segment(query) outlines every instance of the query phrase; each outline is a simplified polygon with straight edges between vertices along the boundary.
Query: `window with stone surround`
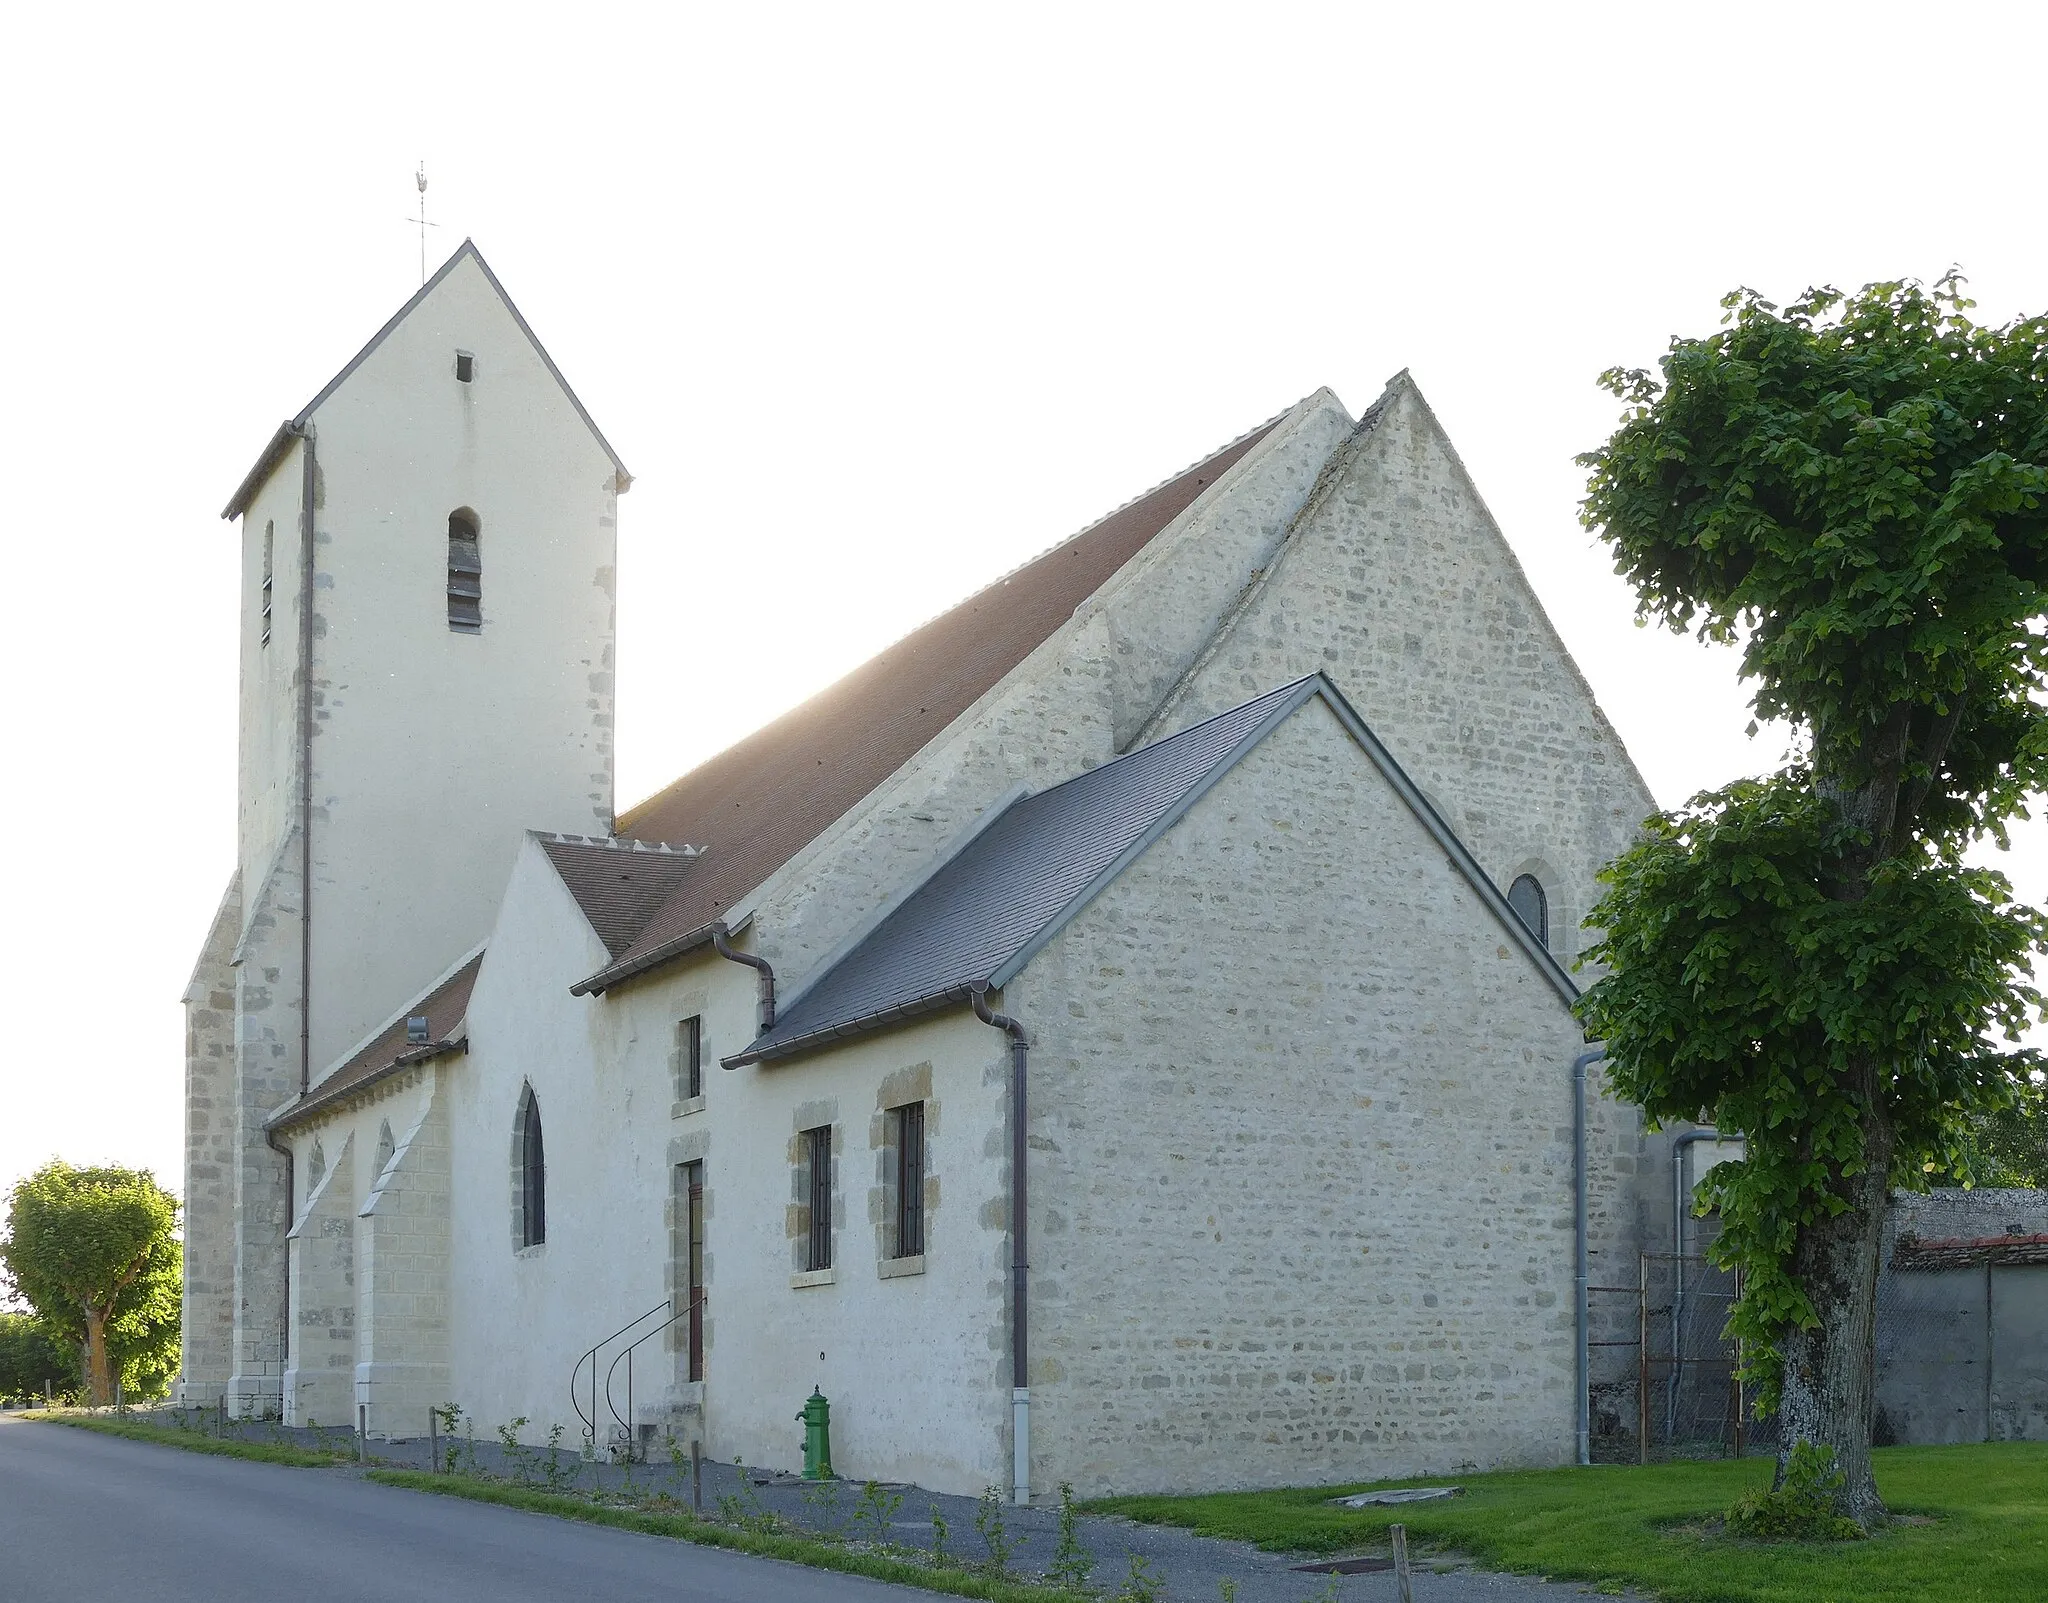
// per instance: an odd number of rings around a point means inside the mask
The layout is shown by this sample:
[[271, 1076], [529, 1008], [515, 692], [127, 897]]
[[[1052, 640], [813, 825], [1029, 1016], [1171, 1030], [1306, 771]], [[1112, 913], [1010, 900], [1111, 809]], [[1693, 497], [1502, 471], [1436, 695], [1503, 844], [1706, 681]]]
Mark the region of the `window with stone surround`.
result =
[[448, 544], [446, 593], [448, 626], [452, 632], [481, 633], [481, 607], [480, 520], [475, 512], [465, 507], [449, 513], [447, 527]]
[[889, 1110], [890, 1144], [894, 1160], [893, 1189], [894, 1205], [893, 1257], [900, 1259], [920, 1257], [925, 1253], [925, 1104], [920, 1101]]
[[523, 1088], [515, 1120], [513, 1150], [514, 1242], [522, 1250], [546, 1243], [545, 1158], [541, 1117], [536, 1098], [529, 1083]]
[[1547, 897], [1542, 885], [1533, 875], [1524, 873], [1513, 881], [1506, 896], [1511, 908], [1542, 944], [1548, 946], [1548, 924]]
[[677, 1039], [676, 1052], [677, 1100], [686, 1101], [704, 1096], [703, 1069], [703, 1023], [701, 1015], [692, 1015], [679, 1021], [676, 1027]]
[[832, 1126], [826, 1125], [804, 1130], [801, 1135], [802, 1165], [802, 1192], [807, 1212], [804, 1263], [804, 1272], [815, 1273], [831, 1269], [833, 1264], [832, 1199]]

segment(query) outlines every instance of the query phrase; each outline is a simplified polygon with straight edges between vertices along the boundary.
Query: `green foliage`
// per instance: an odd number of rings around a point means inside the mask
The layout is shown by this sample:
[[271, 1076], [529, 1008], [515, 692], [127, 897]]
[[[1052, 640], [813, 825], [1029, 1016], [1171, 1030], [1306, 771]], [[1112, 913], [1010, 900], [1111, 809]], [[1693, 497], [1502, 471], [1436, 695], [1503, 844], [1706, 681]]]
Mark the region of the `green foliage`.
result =
[[1818, 1321], [1814, 1302], [1789, 1272], [1797, 1242], [1850, 1210], [1875, 1165], [1906, 1186], [1986, 1168], [1984, 1138], [2027, 1093], [2032, 1054], [2003, 1050], [2042, 1008], [2024, 974], [2048, 944], [2048, 922], [2014, 902], [2002, 876], [1960, 866], [1971, 840], [2003, 831], [2048, 773], [2048, 318], [1980, 328], [1953, 272], [1930, 288], [1906, 281], [1809, 292], [1782, 310], [1747, 289], [1727, 296], [1721, 332], [1672, 342], [1658, 373], [1613, 370], [1602, 381], [1628, 408], [1608, 444], [1579, 460], [1592, 471], [1582, 517], [1609, 544], [1647, 619], [1740, 646], [1757, 714], [1792, 724], [1798, 749], [1781, 773], [1707, 794], [1649, 821], [1643, 840], [1611, 866], [1588, 924], [1604, 932], [1587, 957], [1611, 969], [1580, 1003], [1590, 1033], [1607, 1041], [1612, 1083], [1658, 1119], [1705, 1119], [1748, 1138], [1745, 1161], [1715, 1168], [1701, 1193], [1725, 1218], [1713, 1255], [1747, 1272], [1732, 1329], [1749, 1342], [1767, 1408], [1778, 1383], [1768, 1358], [1780, 1336]]
[[[7, 1235], [0, 1237], [0, 1265], [18, 1292], [57, 1336], [88, 1344], [87, 1380], [96, 1402], [110, 1402], [116, 1382], [132, 1397], [161, 1396], [176, 1368], [181, 1308], [182, 1248], [173, 1235], [179, 1204], [147, 1171], [113, 1167], [80, 1169], [56, 1160], [17, 1183], [11, 1195]], [[98, 1340], [104, 1367], [95, 1380], [89, 1349]]]
[[2008, 817], [2045, 776], [2043, 690], [2048, 638], [2036, 630], [2048, 571], [2048, 317], [1987, 329], [1973, 323], [1954, 272], [1929, 289], [1912, 282], [1876, 283], [1853, 295], [1817, 288], [1781, 310], [1748, 289], [1726, 296], [1724, 329], [1704, 339], [1673, 339], [1658, 376], [1614, 369], [1601, 382], [1628, 405], [1623, 424], [1604, 447], [1579, 459], [1592, 473], [1582, 518], [1604, 535], [1645, 616], [1720, 641], [1740, 639], [1759, 714], [1791, 721], [1808, 737], [1814, 771], [1855, 786], [1897, 757], [1870, 738], [1891, 729], [1908, 737], [1905, 764], [1944, 719], [1962, 725], [1936, 764], [1921, 829], [1945, 842]]
[[0, 1400], [17, 1399], [42, 1400], [46, 1380], [53, 1383], [59, 1397], [75, 1391], [82, 1379], [79, 1346], [55, 1333], [47, 1323], [33, 1314], [0, 1312]]
[[1076, 1592], [1085, 1590], [1096, 1563], [1095, 1557], [1079, 1537], [1077, 1510], [1074, 1503], [1071, 1484], [1063, 1481], [1059, 1484], [1060, 1504], [1058, 1520], [1058, 1538], [1053, 1562], [1046, 1572], [1046, 1577], [1054, 1584]]
[[1831, 1447], [1802, 1441], [1793, 1446], [1781, 1486], [1757, 1488], [1740, 1499], [1727, 1511], [1726, 1524], [1729, 1534], [1759, 1541], [1832, 1541], [1865, 1539], [1867, 1532], [1853, 1520], [1840, 1516], [1835, 1510], [1846, 1481]]
[[1863, 1068], [1879, 1063], [1895, 1144], [1892, 1181], [1910, 1186], [1966, 1171], [1968, 1120], [1992, 1116], [2017, 1094], [2026, 1054], [1999, 1051], [1987, 1036], [2017, 1037], [2041, 999], [2017, 975], [2048, 938], [2048, 920], [2014, 903], [2002, 876], [1937, 860], [1892, 859], [1873, 868], [1861, 900], [1831, 895], [1828, 880], [1852, 830], [1802, 775], [1792, 771], [1764, 781], [1742, 781], [1647, 822], [1642, 839], [1602, 874], [1607, 890], [1588, 920], [1604, 932], [1587, 955], [1611, 969], [1580, 1003], [1590, 1033], [1608, 1042], [1611, 1084], [1655, 1119], [1700, 1119], [1749, 1135], [1745, 1160], [1715, 1167], [1701, 1187], [1701, 1199], [1719, 1207], [1724, 1225], [1710, 1252], [1747, 1275], [1731, 1331], [1748, 1342], [1768, 1407], [1771, 1344], [1779, 1330], [1814, 1318], [1807, 1295], [1786, 1270], [1797, 1230], [1841, 1210], [1835, 1182], [1863, 1165]]
[[1009, 1574], [1010, 1560], [1022, 1540], [1010, 1536], [1006, 1528], [1002, 1495], [997, 1487], [989, 1485], [978, 1501], [975, 1517], [975, 1526], [983, 1541], [986, 1555], [981, 1569], [992, 1578], [1001, 1579]]
[[1966, 1168], [1971, 1182], [1979, 1186], [2001, 1188], [2048, 1188], [2048, 1097], [2038, 1072], [2018, 1088], [2011, 1103], [1973, 1118], [1965, 1134]]
[[1164, 1581], [1154, 1573], [1148, 1560], [1133, 1550], [1128, 1555], [1129, 1564], [1126, 1576], [1118, 1591], [1113, 1596], [1113, 1603], [1160, 1603], [1164, 1595]]

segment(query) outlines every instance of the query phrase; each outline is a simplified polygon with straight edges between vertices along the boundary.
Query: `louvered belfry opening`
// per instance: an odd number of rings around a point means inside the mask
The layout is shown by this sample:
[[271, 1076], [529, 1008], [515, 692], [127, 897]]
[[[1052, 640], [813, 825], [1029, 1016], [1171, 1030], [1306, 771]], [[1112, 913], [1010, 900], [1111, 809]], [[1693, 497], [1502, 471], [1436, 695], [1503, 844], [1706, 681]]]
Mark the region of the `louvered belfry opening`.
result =
[[453, 632], [480, 633], [482, 625], [481, 600], [480, 523], [475, 513], [465, 507], [450, 513], [448, 520], [447, 605], [448, 626]]

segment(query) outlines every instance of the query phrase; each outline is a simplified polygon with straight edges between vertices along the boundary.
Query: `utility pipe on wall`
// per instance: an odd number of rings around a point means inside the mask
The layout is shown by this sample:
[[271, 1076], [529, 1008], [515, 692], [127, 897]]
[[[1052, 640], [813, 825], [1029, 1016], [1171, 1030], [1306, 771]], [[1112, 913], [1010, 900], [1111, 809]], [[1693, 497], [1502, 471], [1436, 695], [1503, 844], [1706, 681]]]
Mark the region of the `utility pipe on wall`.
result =
[[971, 1007], [982, 1022], [1007, 1033], [1012, 1069], [1010, 1107], [1012, 1150], [1010, 1213], [1012, 1245], [1012, 1307], [1011, 1314], [1013, 1503], [1022, 1506], [1029, 1504], [1028, 1266], [1027, 1105], [1028, 1038], [1020, 1021], [989, 1008], [984, 990], [970, 992]]
[[1575, 1414], [1576, 1463], [1590, 1465], [1590, 1418], [1589, 1414], [1590, 1360], [1588, 1238], [1587, 1108], [1586, 1083], [1588, 1065], [1605, 1057], [1605, 1045], [1597, 1045], [1577, 1056], [1573, 1061], [1574, 1289], [1576, 1399]]
[[735, 949], [729, 942], [730, 930], [723, 922], [708, 926], [713, 945], [720, 956], [730, 961], [754, 968], [758, 972], [757, 1033], [765, 1034], [775, 1023], [776, 997], [775, 978], [772, 966], [764, 958]]
[[313, 675], [313, 614], [316, 586], [315, 500], [317, 485], [314, 431], [310, 423], [293, 426], [302, 443], [301, 596], [299, 623], [300, 863], [301, 867], [300, 1094], [304, 1095], [310, 1086], [310, 1044], [313, 856], [311, 844], [314, 716]]

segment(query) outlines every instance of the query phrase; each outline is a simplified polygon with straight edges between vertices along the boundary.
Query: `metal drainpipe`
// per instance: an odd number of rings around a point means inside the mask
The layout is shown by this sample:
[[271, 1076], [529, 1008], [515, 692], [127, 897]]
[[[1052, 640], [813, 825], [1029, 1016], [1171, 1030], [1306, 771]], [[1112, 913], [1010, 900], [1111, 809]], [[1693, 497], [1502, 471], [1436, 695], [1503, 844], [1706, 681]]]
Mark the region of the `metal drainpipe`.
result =
[[1590, 1419], [1589, 1414], [1590, 1358], [1588, 1242], [1587, 1106], [1586, 1078], [1589, 1065], [1606, 1057], [1606, 1046], [1598, 1045], [1575, 1057], [1572, 1068], [1574, 1111], [1573, 1135], [1575, 1219], [1574, 1224], [1574, 1282], [1576, 1405], [1576, 1462], [1582, 1466], [1590, 1464]]
[[1724, 1138], [1717, 1128], [1708, 1126], [1674, 1137], [1671, 1150], [1674, 1174], [1673, 1197], [1673, 1242], [1674, 1288], [1672, 1311], [1673, 1339], [1672, 1372], [1667, 1388], [1667, 1435], [1675, 1430], [1682, 1367], [1683, 1321], [1685, 1301], [1684, 1258], [1684, 1222], [1689, 1194], [1685, 1181], [1686, 1150], [1694, 1144], [1704, 1141], [1720, 1142]]
[[310, 1036], [313, 856], [311, 842], [313, 762], [313, 613], [315, 597], [315, 515], [316, 467], [314, 434], [311, 424], [301, 424], [295, 430], [302, 441], [301, 602], [299, 623], [300, 723], [301, 944], [300, 1095], [306, 1094], [310, 1084]]
[[287, 1238], [283, 1243], [281, 1257], [283, 1268], [284, 1296], [280, 1318], [280, 1376], [279, 1418], [283, 1416], [283, 1374], [290, 1361], [290, 1325], [289, 1292], [290, 1288], [289, 1231], [294, 1222], [295, 1158], [290, 1148], [278, 1144], [276, 1132], [266, 1128], [264, 1135], [266, 1144], [284, 1160], [286, 1195], [286, 1226]]
[[767, 960], [756, 955], [740, 951], [729, 944], [730, 931], [724, 923], [718, 922], [709, 926], [714, 949], [725, 959], [754, 968], [758, 972], [757, 1033], [766, 1033], [775, 1023], [775, 978], [773, 969]]
[[1019, 1020], [990, 1010], [983, 989], [969, 993], [974, 1012], [982, 1022], [1005, 1032], [1009, 1039], [1012, 1073], [1010, 1114], [1012, 1143], [1010, 1213], [1012, 1244], [1012, 1309], [1011, 1316], [1013, 1452], [1013, 1502], [1021, 1507], [1029, 1504], [1028, 1267], [1027, 1073], [1028, 1037]]

